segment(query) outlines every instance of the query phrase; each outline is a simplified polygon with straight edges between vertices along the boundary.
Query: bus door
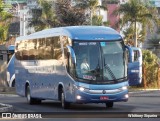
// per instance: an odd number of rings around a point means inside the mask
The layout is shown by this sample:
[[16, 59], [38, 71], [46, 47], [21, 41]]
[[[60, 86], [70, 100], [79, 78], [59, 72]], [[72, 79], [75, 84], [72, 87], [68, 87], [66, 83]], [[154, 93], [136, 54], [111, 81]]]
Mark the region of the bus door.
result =
[[140, 48], [133, 47], [129, 47], [127, 46], [128, 51], [129, 49], [128, 62], [128, 72], [129, 86], [135, 86], [141, 84], [142, 80], [142, 53]]

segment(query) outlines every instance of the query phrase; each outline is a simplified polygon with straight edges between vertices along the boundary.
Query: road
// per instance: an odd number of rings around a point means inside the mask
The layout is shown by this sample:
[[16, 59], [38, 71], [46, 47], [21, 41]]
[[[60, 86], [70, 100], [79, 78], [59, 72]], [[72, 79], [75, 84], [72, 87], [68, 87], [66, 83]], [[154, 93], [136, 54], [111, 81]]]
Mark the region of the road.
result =
[[93, 118], [93, 121], [99, 118], [101, 119], [104, 118], [113, 118], [115, 117], [116, 119], [129, 117], [128, 116], [128, 114], [132, 114], [132, 118], [138, 115], [145, 114], [151, 115], [152, 114], [158, 115], [160, 118], [160, 91], [153, 91], [151, 92], [139, 92], [132, 94], [131, 92], [130, 97], [128, 102], [117, 102], [115, 103], [113, 108], [107, 108], [106, 109], [105, 104], [72, 104], [70, 109], [65, 110], [61, 108], [61, 104], [58, 102], [51, 101], [47, 100], [42, 102], [42, 104], [38, 105], [31, 105], [27, 104], [26, 99], [27, 98], [16, 96], [18, 95], [7, 95], [9, 96], [4, 95], [0, 95], [0, 103], [3, 103], [13, 105], [14, 109], [14, 113], [40, 113], [41, 115], [42, 111], [45, 115], [42, 114], [43, 118], [47, 118], [47, 116], [57, 118], [81, 118]]

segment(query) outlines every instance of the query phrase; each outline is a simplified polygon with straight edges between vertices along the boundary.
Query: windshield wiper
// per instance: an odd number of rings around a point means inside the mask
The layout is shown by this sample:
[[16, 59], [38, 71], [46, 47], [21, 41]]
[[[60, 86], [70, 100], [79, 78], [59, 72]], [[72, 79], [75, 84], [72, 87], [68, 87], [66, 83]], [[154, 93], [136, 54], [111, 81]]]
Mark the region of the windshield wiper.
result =
[[105, 57], [104, 60], [104, 68], [107, 69], [113, 79], [116, 80], [116, 78], [114, 74], [108, 65], [108, 64], [105, 63]]

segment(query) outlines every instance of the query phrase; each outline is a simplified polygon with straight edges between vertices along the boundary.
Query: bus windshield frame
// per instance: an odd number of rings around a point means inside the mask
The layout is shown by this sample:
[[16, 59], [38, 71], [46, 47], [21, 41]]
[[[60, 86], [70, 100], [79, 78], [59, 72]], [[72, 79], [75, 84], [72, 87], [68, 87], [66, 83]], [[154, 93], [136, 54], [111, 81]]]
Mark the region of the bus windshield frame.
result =
[[76, 57], [75, 73], [76, 81], [88, 83], [93, 84], [112, 84], [122, 82], [127, 80], [127, 63], [125, 53], [125, 46], [122, 40], [118, 40], [113, 41], [73, 41], [73, 49], [75, 53]]

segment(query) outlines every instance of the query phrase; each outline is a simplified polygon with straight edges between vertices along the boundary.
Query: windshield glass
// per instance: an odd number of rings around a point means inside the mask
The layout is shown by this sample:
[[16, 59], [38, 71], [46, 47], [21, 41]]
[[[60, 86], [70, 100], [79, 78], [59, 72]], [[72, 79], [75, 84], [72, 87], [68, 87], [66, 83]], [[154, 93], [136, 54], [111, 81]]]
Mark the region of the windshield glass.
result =
[[75, 52], [76, 58], [76, 76], [80, 82], [81, 81], [93, 83], [109, 83], [114, 82], [114, 84], [116, 80], [126, 77], [126, 68], [124, 54], [123, 45], [120, 41], [108, 42], [85, 42], [81, 41], [81, 42], [74, 41], [74, 43], [73, 47]]

